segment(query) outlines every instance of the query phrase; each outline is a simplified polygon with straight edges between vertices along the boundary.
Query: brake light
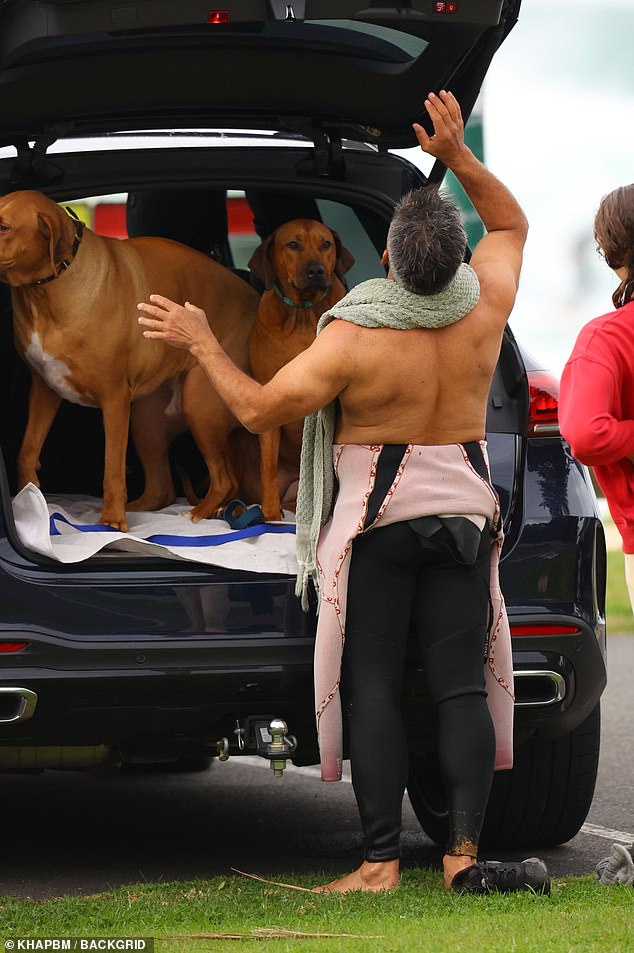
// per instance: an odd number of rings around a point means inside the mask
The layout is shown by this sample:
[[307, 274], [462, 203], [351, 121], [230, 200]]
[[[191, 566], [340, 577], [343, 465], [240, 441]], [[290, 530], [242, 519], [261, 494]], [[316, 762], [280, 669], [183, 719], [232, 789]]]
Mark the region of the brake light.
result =
[[4, 641], [0, 643], [0, 653], [7, 653], [16, 652], [20, 651], [25, 648], [28, 644], [27, 642], [11, 641]]
[[221, 24], [230, 22], [230, 11], [226, 9], [220, 9], [216, 10], [210, 10], [208, 13], [208, 18], [207, 22], [212, 25]]
[[564, 634], [580, 634], [580, 628], [571, 625], [543, 624], [519, 624], [510, 626], [511, 636], [548, 636]]
[[548, 436], [559, 435], [558, 407], [559, 399], [559, 383], [555, 375], [547, 371], [529, 371], [527, 374], [529, 390], [529, 409], [528, 436]]

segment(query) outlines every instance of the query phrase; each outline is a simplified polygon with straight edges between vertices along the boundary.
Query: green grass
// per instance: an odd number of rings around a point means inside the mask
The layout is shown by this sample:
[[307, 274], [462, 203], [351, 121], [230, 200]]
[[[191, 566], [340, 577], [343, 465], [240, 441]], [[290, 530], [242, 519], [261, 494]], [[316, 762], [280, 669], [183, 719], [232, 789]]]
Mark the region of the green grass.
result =
[[623, 553], [619, 550], [609, 550], [607, 556], [607, 582], [606, 603], [607, 631], [609, 635], [634, 633], [634, 618], [625, 580]]
[[[387, 895], [322, 896], [300, 893], [232, 876], [185, 883], [131, 885], [91, 897], [66, 897], [40, 902], [0, 897], [0, 938], [26, 936], [143, 936], [157, 939], [156, 952], [201, 950], [273, 951], [315, 951], [427, 953], [471, 953], [474, 949], [495, 953], [600, 953], [617, 953], [632, 949], [632, 924], [634, 920], [634, 888], [625, 886], [601, 887], [594, 876], [556, 881], [550, 898], [526, 894], [462, 897], [442, 890], [440, 873], [426, 870], [405, 870], [401, 888]], [[252, 931], [265, 928], [320, 933], [361, 934], [361, 939], [252, 939]], [[193, 939], [193, 933], [247, 933], [247, 939]], [[316, 880], [303, 877], [292, 881], [309, 886]], [[182, 935], [186, 940], [167, 939]]]

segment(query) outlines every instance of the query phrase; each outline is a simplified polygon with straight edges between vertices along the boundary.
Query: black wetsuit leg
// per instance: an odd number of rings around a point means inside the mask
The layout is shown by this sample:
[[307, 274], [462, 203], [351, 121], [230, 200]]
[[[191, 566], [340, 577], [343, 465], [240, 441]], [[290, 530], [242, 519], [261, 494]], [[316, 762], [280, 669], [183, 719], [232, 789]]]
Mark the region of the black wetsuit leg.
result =
[[486, 700], [484, 673], [485, 640], [489, 621], [489, 574], [491, 541], [487, 531], [474, 565], [467, 566], [441, 558], [427, 562], [420, 573], [413, 612], [413, 627], [417, 633], [422, 661], [430, 694], [436, 710], [438, 730], [438, 756], [448, 803], [449, 831], [448, 854], [477, 856], [477, 847], [492, 782], [495, 757], [495, 733]]
[[482, 534], [480, 550], [471, 566], [462, 564], [452, 554], [453, 538], [442, 525], [432, 540], [424, 539], [406, 522], [378, 528], [354, 540], [348, 587], [341, 693], [348, 734], [353, 784], [362, 822], [366, 860], [379, 862], [399, 857], [402, 799], [408, 774], [408, 754], [400, 707], [406, 644], [411, 624], [416, 631], [433, 701], [437, 707], [441, 769], [448, 794], [450, 821], [449, 853], [472, 854], [476, 849], [492, 778], [495, 749], [494, 731], [486, 703], [483, 664], [485, 638], [489, 615], [488, 570], [491, 541], [487, 530]]
[[402, 801], [408, 774], [408, 752], [401, 714], [401, 698], [406, 647], [421, 554], [415, 534], [403, 523], [397, 523], [357, 538], [353, 544], [349, 578], [346, 615], [346, 637], [342, 664], [341, 697], [352, 770], [352, 780], [362, 824], [366, 859], [376, 861], [395, 859], [399, 856]]

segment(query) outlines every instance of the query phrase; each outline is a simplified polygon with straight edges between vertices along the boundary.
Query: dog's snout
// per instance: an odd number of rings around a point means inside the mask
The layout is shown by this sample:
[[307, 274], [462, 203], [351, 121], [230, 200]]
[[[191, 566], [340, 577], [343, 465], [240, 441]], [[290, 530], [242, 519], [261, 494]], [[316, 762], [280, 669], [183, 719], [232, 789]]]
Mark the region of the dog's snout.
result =
[[314, 279], [323, 278], [326, 274], [326, 270], [323, 264], [317, 261], [311, 261], [306, 268], [306, 277], [309, 279]]

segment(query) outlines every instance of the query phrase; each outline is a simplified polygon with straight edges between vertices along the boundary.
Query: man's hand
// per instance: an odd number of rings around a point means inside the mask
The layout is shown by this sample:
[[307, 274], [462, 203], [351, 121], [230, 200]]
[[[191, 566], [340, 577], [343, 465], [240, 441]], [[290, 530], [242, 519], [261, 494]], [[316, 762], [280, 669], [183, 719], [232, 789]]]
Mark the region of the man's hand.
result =
[[419, 123], [414, 123], [413, 128], [422, 150], [438, 159], [450, 168], [460, 162], [464, 155], [470, 152], [464, 141], [464, 126], [459, 104], [451, 92], [440, 90], [440, 97], [431, 92], [425, 102], [425, 107], [432, 120], [434, 128], [434, 134], [431, 138]]
[[192, 353], [211, 344], [217, 344], [217, 340], [210, 329], [205, 312], [201, 309], [187, 302], [182, 306], [160, 295], [150, 295], [150, 304], [144, 302], [137, 305], [138, 310], [143, 314], [137, 319], [143, 329], [143, 337], [159, 340], [174, 347], [188, 350]]

